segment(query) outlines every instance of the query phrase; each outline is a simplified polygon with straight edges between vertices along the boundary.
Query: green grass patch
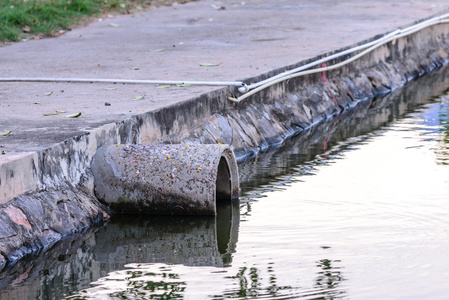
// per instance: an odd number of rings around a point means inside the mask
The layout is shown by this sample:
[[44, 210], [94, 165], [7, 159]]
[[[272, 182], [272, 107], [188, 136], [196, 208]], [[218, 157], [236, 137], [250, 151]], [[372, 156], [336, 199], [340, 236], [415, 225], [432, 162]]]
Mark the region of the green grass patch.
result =
[[133, 10], [140, 9], [154, 5], [169, 5], [170, 0], [166, 1], [136, 0], [0, 0], [0, 41], [4, 42], [11, 41], [19, 41], [34, 36], [53, 36], [58, 34], [62, 30], [69, 30], [81, 21], [89, 17], [96, 16], [113, 12], [124, 13], [128, 13]]

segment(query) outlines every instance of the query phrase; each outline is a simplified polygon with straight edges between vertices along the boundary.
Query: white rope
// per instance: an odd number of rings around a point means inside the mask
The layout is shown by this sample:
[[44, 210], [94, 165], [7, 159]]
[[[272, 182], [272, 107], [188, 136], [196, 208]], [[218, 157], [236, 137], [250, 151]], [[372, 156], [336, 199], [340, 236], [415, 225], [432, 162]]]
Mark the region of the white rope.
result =
[[[397, 30], [375, 41], [340, 52], [312, 63], [300, 67], [277, 75], [260, 82], [246, 86], [251, 90], [239, 97], [228, 97], [228, 99], [234, 102], [239, 102], [258, 92], [275, 84], [294, 78], [307, 75], [314, 74], [339, 68], [350, 63], [383, 45], [398, 38], [404, 37], [410, 35], [423, 29], [438, 24], [449, 23], [449, 20], [444, 19], [449, 17], [449, 13], [438, 17], [436, 17], [401, 30]], [[306, 71], [301, 71], [317, 65], [318, 65], [335, 58], [351, 53], [355, 52], [366, 47], [367, 49], [344, 61], [333, 65]], [[368, 49], [366, 45], [372, 45]]]
[[179, 81], [157, 80], [135, 80], [113, 79], [75, 78], [0, 78], [0, 82], [62, 82], [85, 83], [112, 83], [135, 84], [159, 84], [174, 85], [178, 84], [193, 85], [220, 86], [237, 86], [241, 87], [246, 85], [242, 82], [220, 82], [204, 81]]
[[299, 72], [329, 61], [336, 58], [367, 48], [393, 36], [399, 33], [400, 31], [399, 29], [388, 34], [377, 40], [343, 51], [321, 59], [313, 62], [291, 70], [289, 70], [267, 79], [253, 84], [248, 85], [248, 88], [251, 89], [255, 88], [276, 79], [295, 73]]
[[[248, 85], [241, 81], [228, 82], [214, 81], [183, 81], [161, 80], [135, 80], [113, 79], [65, 78], [0, 78], [0, 82], [63, 82], [86, 83], [112, 83], [135, 84], [154, 84], [177, 85], [193, 85], [216, 86], [237, 86], [239, 92], [243, 94], [241, 97], [228, 97], [228, 99], [234, 102], [239, 102], [262, 90], [280, 82], [290, 79], [306, 75], [318, 73], [339, 68], [367, 54], [380, 46], [399, 38], [406, 36], [431, 26], [444, 23], [449, 23], [449, 13], [427, 20], [406, 28], [396, 30], [376, 40], [348, 49], [291, 70], [283, 72], [267, 79], [254, 83]], [[363, 51], [344, 61], [330, 66], [308, 70], [313, 67], [340, 57], [357, 52], [362, 50]]]
[[[228, 99], [234, 102], [239, 102], [258, 92], [271, 86], [277, 83], [288, 80], [294, 78], [307, 75], [319, 73], [332, 70], [337, 69], [354, 61], [367, 54], [377, 48], [394, 40], [398, 38], [404, 37], [411, 34], [419, 31], [424, 28], [437, 24], [445, 23], [449, 23], [449, 20], [440, 20], [436, 23], [427, 23], [422, 26], [417, 27], [409, 28], [405, 31], [403, 33], [392, 36], [385, 40], [365, 50], [342, 62], [338, 63], [334, 65], [328, 66], [321, 68], [299, 72], [294, 73], [273, 79], [274, 77], [270, 78], [265, 84], [261, 85], [256, 88], [250, 90], [250, 91], [239, 97], [228, 97]], [[248, 85], [249, 88], [251, 85]]]

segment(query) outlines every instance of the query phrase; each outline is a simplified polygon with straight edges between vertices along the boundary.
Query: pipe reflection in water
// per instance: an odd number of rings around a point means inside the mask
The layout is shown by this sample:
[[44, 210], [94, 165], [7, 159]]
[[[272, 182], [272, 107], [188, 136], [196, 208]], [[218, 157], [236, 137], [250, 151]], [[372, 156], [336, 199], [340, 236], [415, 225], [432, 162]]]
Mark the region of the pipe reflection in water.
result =
[[171, 299], [182, 298], [182, 294], [186, 288], [186, 283], [176, 269], [186, 270], [181, 265], [190, 266], [225, 267], [230, 265], [237, 243], [239, 222], [239, 204], [226, 202], [217, 202], [217, 217], [202, 217], [122, 216], [115, 219], [98, 233], [96, 238], [97, 244], [93, 251], [96, 263], [100, 265], [100, 277], [98, 281], [92, 283], [93, 287], [83, 290], [77, 295], [67, 299], [82, 299], [86, 296], [95, 298], [105, 294], [110, 298], [126, 299], [135, 297], [142, 298]]
[[[223, 267], [229, 265], [237, 242], [239, 221], [239, 207], [235, 204], [222, 204], [216, 217], [210, 217], [146, 216], [120, 216], [114, 219], [96, 235], [96, 247], [93, 249], [97, 263], [108, 265], [116, 269], [129, 263], [151, 263], [184, 264], [190, 266], [208, 266]], [[112, 270], [102, 269], [103, 275]]]

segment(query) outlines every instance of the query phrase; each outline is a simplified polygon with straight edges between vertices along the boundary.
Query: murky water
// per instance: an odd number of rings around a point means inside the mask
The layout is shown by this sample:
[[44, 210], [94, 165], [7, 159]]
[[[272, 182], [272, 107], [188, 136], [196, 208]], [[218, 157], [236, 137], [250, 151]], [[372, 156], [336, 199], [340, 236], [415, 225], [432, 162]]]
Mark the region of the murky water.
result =
[[66, 240], [44, 255], [21, 262], [2, 272], [0, 280], [0, 299], [221, 299], [225, 298], [302, 299], [447, 299], [449, 288], [449, 131], [449, 83], [448, 70], [440, 70], [380, 100], [361, 102], [356, 109], [290, 140], [281, 148], [240, 165], [242, 195], [241, 204], [222, 208], [218, 218], [136, 217], [117, 218], [105, 227]]

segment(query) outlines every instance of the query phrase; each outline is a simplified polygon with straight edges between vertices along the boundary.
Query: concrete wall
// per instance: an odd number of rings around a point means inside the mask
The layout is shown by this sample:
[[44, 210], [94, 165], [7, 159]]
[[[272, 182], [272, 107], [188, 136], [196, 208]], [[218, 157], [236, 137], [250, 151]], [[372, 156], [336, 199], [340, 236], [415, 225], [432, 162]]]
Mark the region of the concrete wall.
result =
[[[152, 143], [156, 141], [169, 141], [175, 143], [229, 143], [236, 153], [237, 159], [243, 159], [269, 147], [280, 143], [293, 134], [298, 133], [314, 124], [322, 122], [338, 111], [330, 92], [321, 74], [309, 76], [293, 79], [265, 90], [240, 103], [225, 102], [228, 91], [222, 90], [212, 97], [205, 95], [197, 102], [193, 100], [175, 109], [164, 110], [138, 117], [142, 123], [140, 140], [145, 143]], [[325, 73], [340, 108], [349, 109], [361, 100], [388, 93], [409, 81], [430, 71], [447, 62], [449, 55], [449, 25], [439, 25], [422, 31], [379, 48], [361, 59], [342, 68]], [[291, 66], [259, 77], [245, 80], [247, 82], [255, 82], [295, 66]]]
[[[381, 47], [363, 58], [340, 69], [325, 74], [338, 103], [338, 108], [321, 74], [298, 78], [276, 85], [253, 96], [241, 103], [234, 103], [227, 100], [227, 96], [235, 90], [228, 88], [223, 88], [166, 108], [131, 117], [118, 123], [105, 125], [58, 144], [33, 152], [21, 154], [17, 160], [5, 162], [0, 169], [0, 266], [51, 245], [62, 237], [90, 226], [96, 222], [101, 222], [109, 217], [107, 209], [98, 202], [93, 193], [93, 181], [90, 165], [97, 148], [105, 144], [127, 143], [134, 144], [179, 143], [197, 144], [202, 143], [215, 143], [230, 144], [238, 159], [242, 160], [268, 148], [282, 143], [285, 139], [327, 119], [342, 109], [349, 110], [362, 100], [389, 92], [418, 76], [422, 75], [448, 62], [449, 54], [449, 24], [432, 27]], [[245, 82], [255, 82], [307, 62], [300, 62], [296, 65], [279, 69], [255, 78], [247, 78]], [[23, 172], [10, 171], [23, 169]]]

